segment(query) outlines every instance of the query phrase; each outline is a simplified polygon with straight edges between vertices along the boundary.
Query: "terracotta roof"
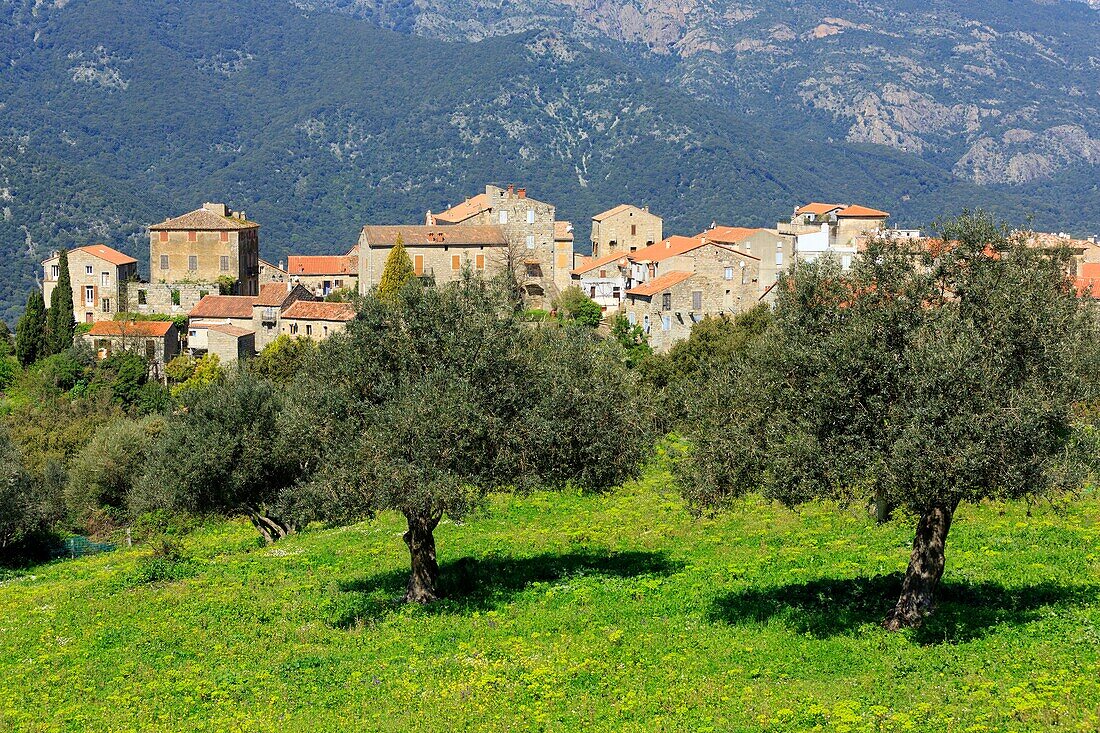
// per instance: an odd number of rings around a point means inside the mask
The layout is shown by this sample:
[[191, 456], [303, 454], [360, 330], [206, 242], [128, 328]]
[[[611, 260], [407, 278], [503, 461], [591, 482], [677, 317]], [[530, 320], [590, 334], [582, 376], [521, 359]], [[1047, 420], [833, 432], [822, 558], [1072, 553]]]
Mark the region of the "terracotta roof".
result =
[[347, 255], [333, 256], [323, 255], [321, 256], [288, 256], [287, 265], [287, 272], [291, 275], [339, 275], [358, 274], [358, 257]]
[[353, 320], [355, 316], [355, 309], [352, 303], [339, 303], [304, 301], [296, 301], [284, 310], [281, 317], [285, 319], [317, 320], [347, 322]]
[[468, 225], [434, 226], [405, 225], [389, 226], [368, 226], [363, 227], [363, 234], [369, 246], [394, 246], [397, 238], [400, 233], [405, 246], [451, 245], [475, 245], [494, 246], [507, 245], [508, 241], [500, 227], [495, 225]]
[[269, 283], [260, 287], [259, 295], [255, 296], [254, 306], [280, 306], [284, 303], [291, 291], [293, 285], [286, 283]]
[[591, 218], [595, 221], [601, 221], [616, 215], [638, 207], [628, 204], [621, 204], [612, 208], [597, 214]]
[[448, 224], [457, 224], [481, 213], [490, 208], [489, 199], [486, 193], [481, 193], [465, 200], [464, 202], [450, 208], [443, 212], [433, 215], [434, 220]]
[[93, 323], [87, 334], [94, 336], [158, 337], [165, 337], [174, 326], [174, 322], [168, 321], [98, 321]]
[[225, 230], [241, 230], [258, 228], [259, 224], [249, 221], [245, 221], [232, 217], [219, 215], [204, 208], [201, 208], [178, 217], [169, 219], [148, 228], [152, 231], [193, 230], [220, 231]]
[[137, 263], [136, 259], [105, 245], [98, 244], [76, 248], [82, 251], [100, 258], [117, 266]]
[[888, 212], [858, 205], [851, 205], [846, 207], [837, 213], [837, 218], [885, 218], [889, 216]]
[[768, 231], [767, 229], [761, 228], [731, 227], [727, 226], [716, 226], [701, 233], [699, 236], [713, 242], [737, 244], [757, 233]]
[[832, 204], [817, 202], [812, 202], [796, 209], [796, 214], [811, 213], [817, 215], [821, 215], [826, 214], [834, 210], [843, 208], [844, 204]]
[[733, 250], [718, 243], [705, 241], [700, 237], [673, 236], [655, 244], [629, 254], [628, 257], [634, 262], [658, 262], [667, 258], [687, 253], [702, 246], [709, 245], [732, 251], [736, 251], [739, 256], [747, 257], [758, 260], [759, 258], [751, 254], [737, 250]]
[[201, 299], [189, 313], [189, 318], [234, 318], [238, 319], [251, 318], [253, 314], [253, 307], [257, 301], [257, 296], [207, 295]]
[[621, 259], [625, 260], [629, 259], [627, 253], [621, 252], [616, 252], [597, 259], [591, 258], [587, 258], [571, 271], [571, 273], [579, 275], [602, 266], [606, 265]]
[[692, 277], [693, 273], [688, 271], [673, 271], [664, 274], [654, 279], [627, 291], [627, 295], [650, 296], [657, 294], [671, 287]]
[[228, 324], [223, 324], [218, 323], [214, 324], [192, 324], [193, 326], [202, 327], [210, 331], [214, 331], [232, 336], [238, 338], [249, 335], [254, 335], [255, 331], [248, 329]]
[[554, 238], [558, 241], [572, 241], [574, 238], [572, 222], [567, 221], [554, 221]]

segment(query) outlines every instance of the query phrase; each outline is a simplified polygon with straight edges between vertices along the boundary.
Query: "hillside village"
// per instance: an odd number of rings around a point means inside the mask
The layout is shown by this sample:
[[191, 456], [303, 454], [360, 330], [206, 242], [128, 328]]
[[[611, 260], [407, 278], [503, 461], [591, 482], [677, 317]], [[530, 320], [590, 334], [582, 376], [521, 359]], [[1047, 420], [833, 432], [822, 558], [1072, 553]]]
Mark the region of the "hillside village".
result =
[[[654, 351], [663, 352], [687, 336], [695, 323], [712, 316], [732, 316], [773, 298], [778, 276], [804, 262], [831, 255], [845, 270], [873, 236], [928, 241], [920, 230], [889, 227], [889, 212], [859, 204], [810, 202], [794, 206], [791, 218], [768, 229], [713, 223], [704, 231], [688, 235], [667, 235], [661, 216], [644, 205], [622, 204], [592, 216], [590, 256], [578, 253], [571, 222], [557, 219], [555, 205], [532, 198], [524, 187], [486, 185], [485, 190], [441, 212], [426, 211], [422, 224], [364, 225], [357, 241], [345, 251], [319, 255], [292, 255], [276, 264], [260, 258], [260, 225], [223, 203], [214, 203], [149, 226], [149, 278], [140, 278], [136, 259], [103, 244], [75, 248], [67, 253], [75, 321], [102, 358], [119, 349], [142, 351], [157, 375], [174, 356], [214, 354], [223, 365], [252, 357], [281, 335], [319, 341], [342, 330], [356, 314], [350, 295], [364, 295], [378, 284], [386, 258], [399, 241], [410, 257], [416, 277], [442, 284], [458, 279], [466, 268], [491, 276], [510, 269], [520, 285], [527, 309], [553, 311], [559, 295], [575, 287], [599, 306], [606, 322], [618, 314], [640, 329]], [[1095, 237], [1077, 241], [1066, 234], [1028, 234], [1037, 246], [1067, 245], [1074, 253], [1070, 272], [1080, 292], [1100, 297], [1100, 248]], [[43, 297], [48, 303], [60, 277], [60, 252], [43, 261]]]

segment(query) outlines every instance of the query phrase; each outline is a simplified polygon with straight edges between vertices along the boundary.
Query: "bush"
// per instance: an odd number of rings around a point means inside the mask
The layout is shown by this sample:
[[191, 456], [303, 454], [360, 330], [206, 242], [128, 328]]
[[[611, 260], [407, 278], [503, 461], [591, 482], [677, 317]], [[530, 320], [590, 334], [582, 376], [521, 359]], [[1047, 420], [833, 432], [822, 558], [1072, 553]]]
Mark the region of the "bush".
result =
[[603, 317], [602, 308], [590, 298], [577, 286], [570, 286], [562, 291], [554, 303], [560, 317], [566, 320], [571, 320], [580, 325], [595, 328], [599, 325]]
[[138, 585], [157, 583], [172, 582], [191, 577], [197, 574], [197, 568], [194, 562], [184, 556], [178, 542], [168, 538], [160, 538], [152, 543], [152, 550], [150, 555], [140, 558], [130, 580], [131, 584]]

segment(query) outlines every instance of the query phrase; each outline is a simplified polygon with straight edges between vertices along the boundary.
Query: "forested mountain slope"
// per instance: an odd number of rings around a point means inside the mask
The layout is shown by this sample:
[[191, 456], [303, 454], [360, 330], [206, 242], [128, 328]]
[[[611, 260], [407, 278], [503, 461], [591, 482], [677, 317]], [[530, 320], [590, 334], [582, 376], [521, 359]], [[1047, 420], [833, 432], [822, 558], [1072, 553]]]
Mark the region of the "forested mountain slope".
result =
[[[510, 36], [498, 22], [493, 33], [457, 34], [423, 28], [426, 3], [382, 7], [395, 18], [384, 22], [278, 0], [198, 1], [26, 0], [0, 9], [0, 52], [6, 59], [0, 79], [0, 233], [4, 276], [0, 308], [8, 318], [20, 307], [42, 257], [52, 248], [102, 241], [146, 259], [143, 226], [211, 200], [226, 200], [262, 223], [262, 255], [339, 251], [350, 246], [362, 224], [416, 220], [481, 189], [486, 181], [525, 183], [533, 197], [557, 203], [560, 217], [578, 222], [578, 241], [585, 242], [590, 214], [624, 200], [646, 203], [666, 217], [668, 232], [695, 232], [712, 221], [765, 225], [787, 215], [793, 203], [812, 198], [859, 201], [891, 210], [901, 223], [923, 224], [942, 211], [982, 204], [1016, 220], [1033, 213], [1037, 226], [1086, 230], [1098, 227], [1096, 166], [1083, 159], [1068, 162], [1053, 177], [1016, 185], [980, 185], [953, 173], [930, 142], [920, 153], [837, 132], [835, 119], [823, 109], [793, 105], [780, 95], [764, 103], [765, 91], [731, 97], [721, 79], [754, 78], [735, 63], [736, 51], [688, 53], [683, 41], [674, 53], [643, 47], [622, 34], [590, 32], [584, 37], [550, 23], [514, 22]], [[1058, 4], [1051, 11], [1077, 13], [1087, 32], [1097, 14], [1082, 4]], [[706, 58], [729, 65], [732, 76], [692, 67]], [[1065, 111], [1065, 121], [1097, 137], [1086, 122]], [[1096, 105], [1096, 84], [1084, 97]]]

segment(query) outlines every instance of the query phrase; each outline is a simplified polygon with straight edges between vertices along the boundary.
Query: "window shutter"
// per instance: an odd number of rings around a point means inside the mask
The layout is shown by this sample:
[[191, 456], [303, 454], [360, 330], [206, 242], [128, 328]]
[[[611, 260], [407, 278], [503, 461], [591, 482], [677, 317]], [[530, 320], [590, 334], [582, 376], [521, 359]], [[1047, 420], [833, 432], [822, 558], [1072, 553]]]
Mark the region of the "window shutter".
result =
[[461, 269], [461, 261], [459, 255], [452, 255], [451, 264], [452, 270], [457, 271]]
[[481, 254], [476, 255], [476, 268], [479, 270], [484, 270], [485, 266], [485, 256]]
[[414, 269], [415, 275], [419, 276], [423, 275], [424, 266], [423, 255], [414, 255]]

